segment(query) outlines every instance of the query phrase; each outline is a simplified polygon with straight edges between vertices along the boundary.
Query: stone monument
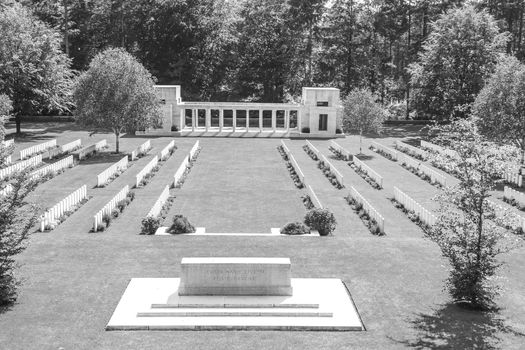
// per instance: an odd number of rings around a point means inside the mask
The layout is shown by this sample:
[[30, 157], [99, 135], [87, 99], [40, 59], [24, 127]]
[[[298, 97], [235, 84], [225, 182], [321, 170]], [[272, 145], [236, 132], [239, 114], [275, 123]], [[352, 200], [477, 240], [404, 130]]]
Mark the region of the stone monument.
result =
[[178, 291], [179, 295], [261, 295], [288, 296], [292, 295], [291, 276], [291, 263], [289, 258], [243, 258], [229, 257], [227, 258], [183, 258], [181, 262], [181, 281]]

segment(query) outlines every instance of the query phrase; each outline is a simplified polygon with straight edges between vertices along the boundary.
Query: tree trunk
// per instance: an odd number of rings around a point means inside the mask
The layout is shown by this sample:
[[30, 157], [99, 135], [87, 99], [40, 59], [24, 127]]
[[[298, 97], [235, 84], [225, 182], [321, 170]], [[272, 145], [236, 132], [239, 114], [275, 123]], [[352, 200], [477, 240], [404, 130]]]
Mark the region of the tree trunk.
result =
[[116, 140], [116, 153], [119, 153], [119, 142], [120, 132], [118, 131], [115, 132]]
[[66, 56], [70, 57], [69, 56], [69, 36], [68, 17], [68, 13], [67, 0], [65, 0], [63, 1], [64, 11], [64, 43]]
[[19, 135], [21, 134], [21, 116], [18, 114], [17, 113], [15, 117], [16, 129], [16, 134]]
[[358, 153], [362, 154], [362, 129], [360, 129], [360, 152]]

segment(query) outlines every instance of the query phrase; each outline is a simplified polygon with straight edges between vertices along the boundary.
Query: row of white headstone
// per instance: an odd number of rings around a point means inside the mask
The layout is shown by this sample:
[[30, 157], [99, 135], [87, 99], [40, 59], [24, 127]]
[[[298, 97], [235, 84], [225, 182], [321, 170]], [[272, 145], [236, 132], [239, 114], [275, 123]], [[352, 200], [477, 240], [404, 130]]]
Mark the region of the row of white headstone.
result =
[[282, 147], [294, 169], [299, 178], [302, 183], [306, 186], [306, 178], [295, 158], [285, 143], [282, 139], [281, 142]]
[[131, 159], [129, 160], [133, 161], [137, 159], [139, 155], [140, 154], [144, 154], [148, 152], [152, 147], [151, 144], [151, 140], [148, 140], [146, 141], [134, 150], [131, 152], [130, 157]]
[[152, 171], [152, 169], [158, 165], [158, 160], [159, 160], [157, 155], [155, 155], [153, 159], [136, 175], [135, 187], [139, 187], [143, 179], [146, 175]]
[[57, 140], [53, 139], [46, 142], [26, 148], [27, 149], [20, 150], [20, 160], [22, 160], [34, 154], [41, 153], [45, 152], [47, 149], [56, 147], [57, 145]]
[[71, 155], [66, 158], [62, 159], [59, 161], [46, 166], [39, 169], [31, 173], [30, 177], [33, 179], [43, 176], [50, 172], [57, 172], [63, 169], [68, 167], [72, 167], [74, 164], [74, 160], [72, 155]]
[[85, 158], [89, 155], [98, 151], [106, 147], [107, 147], [107, 143], [106, 139], [104, 139], [92, 145], [85, 147], [80, 150], [79, 149], [78, 156], [79, 160], [81, 160]]
[[[323, 206], [318, 197], [311, 186], [307, 183], [307, 179], [306, 177], [300, 168], [299, 165], [291, 152], [283, 140], [280, 140], [284, 151], [287, 155], [295, 171], [298, 175], [304, 186], [305, 186], [312, 203], [316, 208], [323, 209]], [[310, 144], [309, 147], [311, 147], [312, 151], [317, 150], [314, 146]]]
[[87, 187], [88, 186], [84, 185], [79, 188], [70, 194], [44, 213], [40, 219], [40, 231], [42, 232], [47, 229], [53, 229], [58, 223], [58, 219], [65, 213], [72, 210], [76, 206], [85, 199], [87, 198]]
[[40, 154], [26, 160], [20, 161], [3, 169], [0, 169], [0, 179], [3, 179], [7, 177], [13, 173], [16, 172], [23, 170], [30, 167], [34, 167], [40, 165], [42, 162], [42, 155]]
[[93, 220], [93, 231], [96, 232], [99, 225], [103, 222], [102, 220], [104, 215], [111, 215], [112, 210], [117, 207], [118, 202], [125, 199], [129, 191], [129, 185], [126, 185], [100, 210], [94, 215]]
[[159, 158], [163, 161], [167, 159], [171, 151], [175, 146], [175, 142], [173, 139], [167, 146], [163, 148], [160, 152]]
[[420, 141], [421, 148], [449, 156], [449, 157], [456, 158], [458, 155], [456, 151], [441, 147], [441, 146], [422, 140]]
[[421, 221], [427, 225], [432, 226], [436, 223], [437, 217], [431, 212], [422, 206], [416, 201], [406, 194], [394, 186], [394, 199], [402, 205], [409, 211], [411, 211], [415, 213]]
[[402, 164], [420, 171], [426, 175], [430, 178], [432, 183], [438, 183], [443, 186], [447, 186], [446, 176], [438, 172], [426, 165], [422, 162], [405, 154], [399, 154], [399, 160]]
[[97, 187], [100, 187], [105, 185], [113, 175], [117, 173], [125, 170], [128, 166], [128, 156], [124, 156], [123, 158], [109, 167], [99, 174], [97, 176]]
[[505, 181], [505, 182], [516, 185], [518, 187], [522, 187], [524, 186], [523, 175], [516, 172], [506, 172], [503, 177]]
[[187, 167], [188, 167], [191, 161], [198, 149], [200, 144], [198, 140], [197, 140], [195, 144], [192, 147], [190, 151], [187, 155], [183, 160], [182, 162], [175, 173], [173, 179], [173, 187], [176, 187], [181, 180]]
[[164, 205], [168, 199], [169, 197], [170, 191], [169, 193], [170, 186], [166, 185], [159, 197], [152, 207], [147, 215], [149, 217], [156, 217], [161, 214], [160, 213]]
[[333, 173], [340, 184], [344, 187], [344, 178], [343, 176], [335, 167], [325, 156], [326, 155], [321, 154], [321, 160], [325, 165], [325, 166], [329, 168], [329, 170]]
[[397, 161], [398, 159], [398, 153], [397, 151], [377, 142], [373, 141], [371, 141], [371, 144], [373, 148], [377, 151], [381, 151], [384, 153], [389, 154], [392, 158], [393, 160]]
[[505, 185], [504, 190], [504, 198], [508, 200], [513, 200], [520, 204], [520, 205], [525, 206], [525, 193], [520, 192], [513, 189]]
[[332, 140], [331, 143], [331, 147], [338, 152], [343, 156], [343, 160], [348, 161], [352, 160], [352, 154], [347, 150], [341, 146], [336, 142]]
[[364, 172], [371, 178], [382, 188], [383, 188], [383, 177], [380, 175], [366, 164], [356, 157], [353, 157], [353, 161], [356, 166]]
[[385, 233], [385, 222], [384, 218], [357, 190], [351, 185], [350, 191], [350, 195], [356, 202], [361, 204], [365, 212], [369, 216], [375, 220], [379, 227], [381, 233]]
[[403, 142], [399, 140], [395, 140], [395, 148], [398, 150], [408, 154], [412, 156], [418, 156], [424, 159], [428, 159], [428, 155], [427, 151], [421, 149], [410, 145]]

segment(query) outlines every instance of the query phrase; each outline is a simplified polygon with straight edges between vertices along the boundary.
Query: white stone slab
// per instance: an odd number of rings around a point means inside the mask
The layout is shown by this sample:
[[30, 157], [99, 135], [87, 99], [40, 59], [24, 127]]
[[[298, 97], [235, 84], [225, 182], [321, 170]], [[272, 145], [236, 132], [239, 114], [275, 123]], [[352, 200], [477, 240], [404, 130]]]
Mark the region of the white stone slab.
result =
[[[130, 281], [105, 330], [315, 330], [340, 331], [365, 330], [356, 308], [345, 286], [340, 279], [325, 278], [315, 279], [292, 278], [293, 295], [289, 296], [180, 296], [178, 293], [180, 278], [135, 278]], [[277, 312], [281, 316], [240, 316], [237, 314], [244, 312], [248, 315], [261, 314], [265, 312]], [[192, 316], [172, 316], [177, 310], [182, 313], [191, 314]], [[321, 316], [301, 316], [300, 313], [310, 313], [317, 312]], [[224, 312], [235, 312], [238, 316], [225, 316]], [[211, 312], [215, 312], [223, 316], [205, 316]], [[140, 317], [138, 313], [147, 313], [148, 317]], [[202, 311], [202, 317], [193, 315]], [[290, 317], [281, 315], [290, 311]], [[178, 307], [163, 307], [167, 304]], [[290, 307], [291, 303], [298, 307]], [[221, 305], [229, 305], [223, 309]], [[282, 306], [273, 308], [273, 305]], [[326, 314], [332, 314], [331, 318]]]
[[[280, 228], [271, 228], [271, 233], [212, 233], [206, 232], [205, 227], [197, 227], [195, 233], [183, 234], [180, 235], [187, 236], [193, 236], [197, 235], [208, 236], [254, 236], [279, 237], [320, 237], [319, 233], [315, 230], [311, 230], [311, 233], [306, 235], [288, 235], [280, 234]], [[167, 232], [168, 227], [159, 227], [154, 235], [170, 236], [171, 234]]]
[[184, 257], [181, 262], [181, 282], [179, 288], [179, 295], [291, 295], [292, 291], [290, 282], [291, 274], [291, 263], [289, 258], [247, 257]]

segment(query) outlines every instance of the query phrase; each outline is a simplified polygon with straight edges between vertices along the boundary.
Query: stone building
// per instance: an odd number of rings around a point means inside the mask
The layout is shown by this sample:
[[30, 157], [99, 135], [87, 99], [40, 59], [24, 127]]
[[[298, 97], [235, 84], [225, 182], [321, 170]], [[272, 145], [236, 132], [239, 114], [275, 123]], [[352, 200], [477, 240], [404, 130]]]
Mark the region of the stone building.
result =
[[181, 87], [177, 85], [158, 85], [157, 89], [159, 97], [162, 101], [163, 125], [161, 129], [146, 130], [146, 134], [182, 136], [264, 137], [310, 137], [325, 138], [342, 137], [340, 123], [342, 108], [340, 104], [340, 93], [338, 88], [325, 88], [303, 87], [301, 103], [263, 103], [241, 102], [188, 102], [181, 99]]

